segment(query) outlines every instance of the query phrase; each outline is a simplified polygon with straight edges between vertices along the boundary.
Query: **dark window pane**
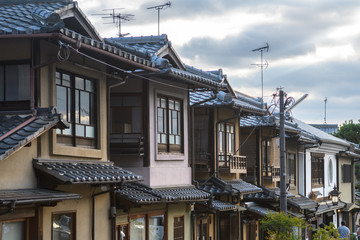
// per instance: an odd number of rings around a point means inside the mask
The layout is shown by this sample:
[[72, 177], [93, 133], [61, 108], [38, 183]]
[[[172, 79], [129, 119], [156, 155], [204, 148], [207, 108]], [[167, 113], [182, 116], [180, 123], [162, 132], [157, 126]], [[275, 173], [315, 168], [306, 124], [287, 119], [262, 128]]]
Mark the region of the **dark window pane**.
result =
[[75, 232], [76, 232], [74, 228], [75, 224], [75, 214], [73, 213], [64, 213], [62, 214], [53, 214], [52, 219], [52, 240], [62, 240], [67, 239], [72, 240], [70, 239], [75, 239]]
[[90, 92], [94, 92], [94, 86], [93, 81], [89, 80], [85, 80], [85, 90]]
[[5, 80], [6, 90], [5, 97], [7, 101], [30, 100], [30, 66], [28, 65], [8, 65], [5, 69]]
[[80, 101], [79, 97], [80, 99], [79, 95], [79, 91], [77, 89], [75, 92], [75, 123], [79, 123], [80, 121], [80, 106], [79, 99]]
[[65, 86], [69, 87], [71, 86], [70, 81], [70, 75], [66, 74], [62, 74], [62, 85]]

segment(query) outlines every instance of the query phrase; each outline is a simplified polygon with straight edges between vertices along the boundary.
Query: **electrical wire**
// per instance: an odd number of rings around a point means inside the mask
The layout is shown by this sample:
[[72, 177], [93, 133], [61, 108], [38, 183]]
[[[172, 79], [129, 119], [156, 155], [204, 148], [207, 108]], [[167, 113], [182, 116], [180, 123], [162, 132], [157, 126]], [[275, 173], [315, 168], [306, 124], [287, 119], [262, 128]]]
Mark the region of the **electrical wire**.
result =
[[[117, 70], [127, 74], [131, 76], [137, 77], [142, 79], [154, 82], [167, 86], [177, 88], [179, 89], [188, 91], [190, 89], [184, 87], [176, 86], [169, 84], [165, 83], [161, 81], [145, 77], [128, 71], [121, 68], [117, 67], [105, 62], [90, 56], [86, 54], [81, 52], [77, 49], [73, 48], [71, 45], [62, 43], [63, 42], [59, 41], [60, 47], [58, 54], [58, 58], [59, 57], [59, 53], [62, 48], [62, 46], [66, 46], [67, 49], [71, 48], [70, 49], [73, 51], [83, 56], [100, 63]], [[68, 57], [67, 54], [63, 57], [60, 55], [61, 58], [59, 60], [62, 61], [61, 59], [67, 59], [63, 61], [66, 61], [70, 56], [70, 53]]]

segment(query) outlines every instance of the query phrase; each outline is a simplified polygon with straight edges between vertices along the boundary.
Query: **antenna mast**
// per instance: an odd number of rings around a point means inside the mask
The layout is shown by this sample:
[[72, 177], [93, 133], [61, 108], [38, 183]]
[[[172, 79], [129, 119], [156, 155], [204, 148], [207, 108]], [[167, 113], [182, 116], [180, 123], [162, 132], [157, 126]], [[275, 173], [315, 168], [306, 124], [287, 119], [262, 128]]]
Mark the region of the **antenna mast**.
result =
[[261, 101], [262, 107], [263, 105], [263, 75], [263, 71], [264, 67], [267, 68], [269, 64], [268, 63], [265, 59], [265, 64], [263, 61], [263, 52], [266, 50], [267, 53], [269, 49], [269, 44], [267, 43], [265, 44], [267, 45], [256, 49], [253, 49], [252, 52], [260, 52], [261, 60], [260, 64], [253, 64], [251, 65], [255, 65], [261, 68], [261, 91], [262, 89]]
[[112, 23], [104, 23], [107, 24], [116, 24], [118, 29], [118, 35], [119, 37], [123, 37], [130, 34], [130, 33], [121, 34], [121, 25], [122, 21], [126, 21], [135, 20], [133, 14], [126, 14], [116, 13], [115, 10], [125, 9], [123, 8], [115, 8], [113, 9], [105, 9], [102, 11], [107, 11], [111, 10], [112, 12], [113, 13], [105, 14], [91, 14], [94, 15], [105, 15], [105, 16], [101, 18], [112, 18]]
[[168, 2], [164, 4], [151, 7], [146, 8], [149, 9], [156, 9], [158, 12], [158, 35], [160, 35], [160, 10], [165, 9], [171, 7], [171, 3], [169, 0]]
[[324, 119], [324, 124], [327, 124], [326, 119], [326, 109], [327, 101], [327, 97], [325, 97], [324, 101], [325, 109], [324, 107], [325, 112]]

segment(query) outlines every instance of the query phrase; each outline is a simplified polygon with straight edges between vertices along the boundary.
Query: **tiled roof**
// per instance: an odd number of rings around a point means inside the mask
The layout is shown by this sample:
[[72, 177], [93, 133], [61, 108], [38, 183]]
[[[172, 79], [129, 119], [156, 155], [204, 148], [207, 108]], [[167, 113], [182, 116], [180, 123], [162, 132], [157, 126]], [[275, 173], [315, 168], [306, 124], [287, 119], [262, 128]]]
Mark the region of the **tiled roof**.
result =
[[329, 202], [323, 202], [319, 203], [319, 205], [316, 212], [315, 211], [315, 215], [319, 215], [328, 212], [333, 211], [339, 209], [345, 208], [346, 206], [347, 205], [343, 202], [339, 201], [338, 205], [333, 205], [330, 200]]
[[350, 143], [342, 139], [336, 137], [318, 129], [297, 119], [294, 119], [295, 122], [301, 130], [306, 132], [314, 136], [319, 139], [323, 142], [338, 144], [343, 146], [348, 147], [350, 146]]
[[273, 213], [277, 213], [275, 211], [268, 208], [264, 206], [251, 202], [250, 203], [246, 203], [246, 208], [249, 212], [257, 214], [261, 216], [266, 216], [270, 213], [275, 214]]
[[212, 91], [197, 91], [195, 92], [190, 92], [190, 104], [193, 105], [197, 105], [205, 107], [216, 107], [229, 106], [236, 109], [240, 108], [243, 110], [255, 113], [264, 114], [267, 112], [267, 111], [242, 100], [238, 98], [232, 97], [231, 97], [229, 93], [227, 93], [220, 91], [216, 97]]
[[130, 37], [110, 38], [106, 38], [105, 41], [114, 42], [124, 45], [130, 46], [139, 51], [144, 51], [144, 50], [151, 54], [157, 55], [157, 54], [162, 48], [167, 47], [172, 44], [168, 41], [167, 34], [163, 34], [159, 36], [150, 36]]
[[246, 182], [240, 179], [236, 180], [223, 180], [217, 177], [212, 177], [210, 178], [204, 182], [200, 183], [199, 187], [203, 190], [212, 194], [216, 196], [222, 195], [226, 195], [231, 194], [229, 195], [238, 194], [245, 194], [254, 193], [262, 191], [262, 189], [256, 186]]
[[2, 4], [0, 4], [0, 34], [34, 34], [44, 32], [49, 32], [50, 29], [55, 30], [59, 30], [59, 27], [63, 27], [65, 25], [61, 24], [56, 28], [52, 25], [47, 26], [43, 24], [33, 16], [34, 10], [42, 8], [43, 12], [52, 13], [68, 5], [74, 3], [68, 3], [64, 0], [42, 1], [24, 1], [21, 0], [17, 1], [2, 1]]
[[318, 207], [318, 203], [304, 196], [298, 195], [293, 198], [291, 198], [287, 199], [288, 204], [301, 209], [305, 209], [314, 208]]
[[[262, 188], [262, 192], [252, 193], [244, 195], [243, 199], [246, 201], [278, 201], [280, 198], [280, 189], [276, 188], [272, 188], [260, 187]], [[295, 197], [295, 195], [289, 192], [287, 192], [287, 199]]]
[[229, 211], [242, 211], [246, 210], [246, 209], [240, 206], [236, 205], [230, 203], [217, 200], [212, 200], [212, 201], [205, 203], [201, 203], [204, 205], [205, 205], [211, 209], [215, 210], [216, 211], [222, 212]]
[[113, 165], [109, 162], [105, 162], [97, 161], [86, 162], [81, 160], [63, 161], [65, 160], [33, 160], [33, 166], [38, 174], [53, 179], [61, 184], [107, 184], [105, 183], [113, 184], [117, 184], [126, 182], [137, 181], [141, 180], [141, 177], [119, 167]]
[[15, 201], [16, 205], [23, 204], [46, 203], [52, 203], [70, 199], [78, 199], [82, 197], [78, 194], [61, 192], [44, 189], [16, 189], [14, 190], [0, 190], [0, 205], [7, 205], [11, 204], [11, 202]]
[[[270, 115], [265, 115], [267, 116], [250, 116], [242, 117], [240, 121], [240, 127], [256, 127], [254, 126], [263, 127], [275, 127], [279, 128], [279, 125], [280, 121], [278, 117], [274, 115], [268, 116]], [[298, 127], [296, 123], [293, 123], [289, 121], [285, 121], [285, 131], [290, 132], [300, 133], [301, 130]]]
[[135, 203], [142, 204], [160, 203], [167, 202], [184, 202], [205, 201], [209, 201], [210, 194], [207, 193], [201, 190], [196, 189], [194, 186], [183, 186], [163, 188], [151, 188], [143, 184], [137, 183], [130, 183], [132, 184], [127, 184], [117, 191], [117, 198], [123, 198]]
[[53, 127], [58, 126], [62, 128], [66, 126], [67, 123], [61, 121], [61, 115], [56, 113], [55, 109], [37, 109], [37, 115], [29, 114], [24, 115], [20, 115], [0, 114], [0, 160], [4, 159], [39, 136]]
[[223, 81], [224, 77], [224, 75], [222, 69], [220, 69], [216, 71], [204, 71], [200, 69], [185, 64], [186, 70], [188, 72], [198, 75], [202, 76], [202, 77], [210, 79], [214, 81], [221, 82]]

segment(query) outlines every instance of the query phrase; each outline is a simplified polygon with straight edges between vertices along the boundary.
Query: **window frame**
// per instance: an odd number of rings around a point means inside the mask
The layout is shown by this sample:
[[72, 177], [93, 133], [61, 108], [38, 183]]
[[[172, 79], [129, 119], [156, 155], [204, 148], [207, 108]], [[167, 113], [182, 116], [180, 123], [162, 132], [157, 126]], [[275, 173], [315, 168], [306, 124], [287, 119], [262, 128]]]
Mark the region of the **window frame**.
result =
[[352, 181], [352, 165], [350, 164], [344, 164], [340, 167], [342, 167], [342, 182], [345, 183], [351, 183]]
[[[62, 130], [57, 129], [56, 134], [58, 143], [76, 147], [88, 147], [96, 149], [98, 148], [98, 130], [99, 126], [98, 119], [98, 80], [96, 79], [87, 77], [83, 75], [67, 71], [60, 69], [56, 69], [55, 82], [56, 80], [56, 106], [60, 105], [58, 101], [58, 90], [62, 88], [65, 89], [65, 109], [66, 107], [65, 113], [62, 113], [65, 120], [70, 123], [70, 128]], [[89, 113], [84, 117], [88, 117], [88, 123], [81, 122], [81, 113], [76, 114], [76, 108], [81, 109], [82, 92], [86, 96], [87, 94]], [[83, 89], [77, 88], [76, 83], [77, 79], [82, 79], [84, 85]], [[82, 127], [83, 131], [83, 135], [77, 134], [77, 127]], [[86, 89], [86, 83], [88, 82], [92, 83], [91, 87], [92, 91]], [[64, 75], [68, 75], [69, 79], [68, 80], [69, 84], [64, 84]], [[91, 131], [93, 136], [86, 136], [88, 127], [93, 130]]]
[[[31, 89], [31, 61], [29, 60], [16, 60], [18, 61], [14, 61], [0, 62], [0, 68], [4, 67], [2, 79], [0, 75], [0, 88], [4, 92], [0, 93], [0, 108], [4, 110], [12, 111], [21, 110], [29, 110], [31, 101], [34, 96], [32, 96]], [[6, 66], [18, 66], [20, 65], [24, 65], [28, 66], [28, 76], [25, 76], [29, 78], [26, 82], [29, 84], [26, 86], [22, 86], [22, 89], [28, 89], [28, 99], [16, 100], [7, 100], [6, 97], [6, 72], [5, 70]]]
[[20, 219], [16, 219], [2, 220], [0, 222], [0, 240], [2, 240], [2, 236], [3, 226], [4, 223], [21, 222], [24, 222], [25, 226], [24, 225], [25, 230], [24, 228], [25, 233], [23, 234], [25, 234], [25, 238], [26, 240], [29, 239], [29, 219], [27, 218], [18, 218]]
[[[297, 169], [296, 162], [297, 164], [296, 157], [296, 153], [287, 153], [287, 173], [288, 179], [290, 186], [291, 189], [292, 185], [296, 186]], [[293, 156], [293, 159], [290, 158], [290, 156]], [[291, 165], [294, 168], [292, 169], [291, 170]], [[293, 178], [289, 178], [292, 176], [293, 174]], [[292, 165], [291, 163], [292, 161]]]
[[153, 211], [155, 212], [146, 213], [142, 213], [131, 215], [128, 216], [128, 223], [119, 224], [118, 226], [127, 225], [128, 225], [128, 239], [132, 238], [131, 237], [131, 220], [133, 219], [144, 218], [145, 222], [145, 240], [149, 240], [150, 236], [149, 229], [150, 229], [149, 225], [149, 221], [150, 217], [162, 215], [164, 216], [164, 220], [163, 225], [164, 229], [163, 234], [164, 234], [163, 239], [166, 240], [167, 238], [168, 225], [167, 224], [168, 221], [167, 216], [167, 212], [165, 211]]
[[[172, 97], [161, 94], [157, 94], [156, 99], [155, 105], [156, 113], [156, 124], [157, 130], [156, 134], [157, 152], [159, 154], [165, 153], [169, 153], [184, 154], [184, 100], [180, 98], [176, 97]], [[173, 113], [177, 113], [177, 119], [176, 130], [175, 134], [170, 130], [170, 126], [174, 126], [173, 121], [170, 121], [170, 113], [172, 113], [171, 118]], [[169, 106], [169, 101], [174, 101], [174, 107], [177, 101], [180, 105], [177, 111], [175, 106], [172, 110]], [[164, 115], [161, 126], [159, 119], [161, 118], [158, 111], [162, 111]], [[175, 144], [170, 144], [170, 135], [174, 135]], [[166, 105], [164, 108], [161, 104], [161, 99], [165, 99]], [[181, 138], [178, 145], [177, 143], [177, 137]], [[165, 141], [163, 142], [161, 137], [165, 137]], [[160, 101], [160, 106], [158, 105]]]
[[[236, 131], [235, 128], [235, 124], [231, 122], [223, 122], [219, 123], [217, 128], [218, 144], [217, 150], [219, 158], [222, 158], [218, 160], [227, 161], [228, 161], [230, 156], [231, 155], [235, 154], [235, 149], [236, 139], [235, 135]], [[232, 131], [228, 131], [228, 127], [232, 128]], [[229, 143], [229, 142], [231, 142], [231, 147]], [[232, 139], [229, 141], [230, 137]]]
[[[184, 215], [179, 215], [181, 216], [174, 216], [173, 219], [173, 224], [174, 240], [184, 240], [185, 238], [185, 220]], [[176, 238], [175, 237], [175, 230], [178, 228], [182, 229], [182, 236], [180, 236]], [[175, 226], [176, 220], [177, 219], [182, 219], [182, 226]]]
[[312, 188], [324, 187], [324, 174], [325, 168], [324, 170], [325, 165], [324, 164], [325, 160], [324, 159], [325, 155], [320, 153], [311, 153], [311, 178]]
[[54, 240], [54, 231], [53, 224], [54, 216], [57, 215], [67, 214], [71, 214], [71, 233], [70, 240], [76, 240], [76, 233], [77, 227], [76, 222], [77, 216], [76, 211], [60, 211], [58, 212], [52, 212], [51, 217], [51, 240]]

